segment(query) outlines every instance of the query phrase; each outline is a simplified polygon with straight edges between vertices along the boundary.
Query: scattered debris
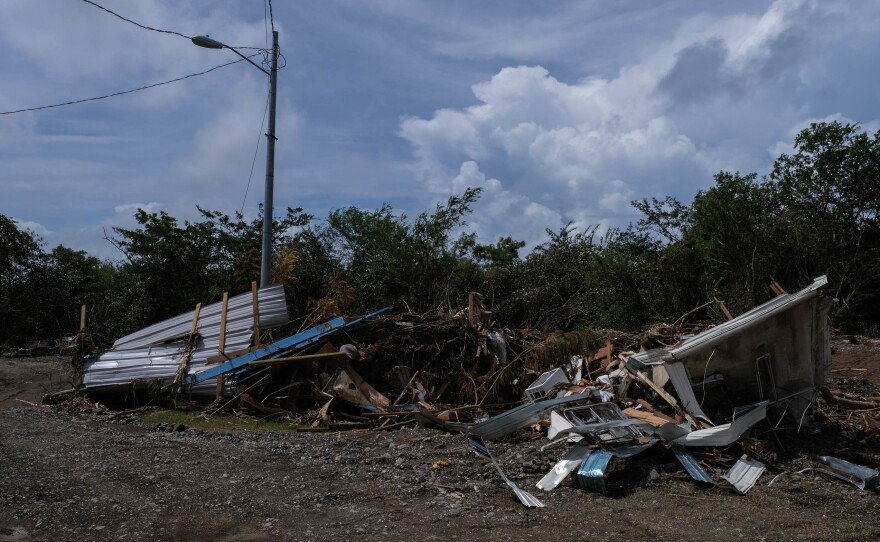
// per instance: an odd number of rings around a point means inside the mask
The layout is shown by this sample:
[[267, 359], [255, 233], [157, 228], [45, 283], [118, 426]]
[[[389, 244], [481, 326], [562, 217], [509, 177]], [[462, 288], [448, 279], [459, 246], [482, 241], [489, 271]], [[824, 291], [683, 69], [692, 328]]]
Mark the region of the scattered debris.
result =
[[818, 456], [817, 460], [828, 467], [824, 468], [813, 469], [818, 471], [851, 483], [862, 490], [876, 488], [880, 479], [880, 471], [851, 463], [847, 461], [833, 457], [827, 456]]
[[[287, 322], [283, 288], [275, 286], [228, 298], [120, 338], [111, 349], [84, 358], [83, 389], [94, 395], [147, 390], [216, 412], [224, 409], [288, 419], [310, 427], [380, 431], [423, 426], [466, 435], [473, 451], [488, 461], [524, 506], [541, 508], [545, 503], [512, 481], [486, 443], [523, 432], [547, 439], [565, 449], [557, 463], [535, 486], [550, 492], [568, 479], [584, 490], [610, 494], [609, 474], [641, 454], [655, 456], [675, 470], [675, 459], [700, 486], [713, 486], [723, 478], [740, 494], [749, 493], [765, 470], [764, 442], [749, 436], [759, 424], [773, 434], [785, 419], [799, 431], [812, 424], [818, 403], [860, 411], [880, 408], [880, 399], [831, 391], [823, 386], [831, 371], [829, 312], [832, 301], [817, 294], [827, 280], [820, 276], [808, 288], [789, 294], [776, 284], [776, 298], [735, 318], [721, 305], [727, 321], [700, 329], [681, 318], [671, 325], [658, 324], [636, 340], [600, 341], [594, 332], [580, 331], [568, 333], [500, 327], [477, 293], [470, 296], [467, 309], [419, 316], [382, 309], [355, 319], [338, 318], [273, 339]], [[879, 471], [822, 455], [819, 471], [848, 481], [864, 489], [878, 486]], [[451, 462], [445, 459], [430, 464], [432, 469], [450, 468]], [[56, 401], [82, 390], [66, 390], [52, 396]], [[649, 469], [652, 482], [662, 479], [656, 469]]]

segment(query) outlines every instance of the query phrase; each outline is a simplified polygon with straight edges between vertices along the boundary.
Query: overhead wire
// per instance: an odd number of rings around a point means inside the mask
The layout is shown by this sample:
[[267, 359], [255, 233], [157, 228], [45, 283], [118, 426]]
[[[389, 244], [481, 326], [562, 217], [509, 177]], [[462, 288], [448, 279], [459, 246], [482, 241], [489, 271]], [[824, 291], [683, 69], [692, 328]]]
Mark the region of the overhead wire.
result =
[[[122, 20], [146, 30], [179, 36], [192, 41], [192, 37], [175, 31], [156, 28], [142, 24], [119, 14], [99, 4], [92, 0], [81, 0], [100, 9]], [[261, 50], [269, 50], [268, 42], [266, 48], [253, 47], [247, 46], [227, 46], [235, 49]]]
[[[245, 60], [241, 59], [215, 67], [205, 71], [166, 81], [130, 90], [96, 97], [50, 105], [5, 112], [0, 112], [0, 115], [12, 114], [64, 106], [103, 99], [144, 90], [158, 86], [205, 74], [221, 67], [227, 66]], [[269, 51], [269, 28], [266, 23], [266, 10], [273, 34], [275, 30], [273, 9], [271, 0], [264, 0], [264, 20], [266, 43], [266, 48], [248, 47], [230, 47], [234, 49], [244, 49], [257, 50], [261, 52], [247, 58], [263, 54], [262, 64], [269, 66], [267, 51]], [[85, 2], [122, 20], [146, 30], [178, 36], [190, 40], [194, 38], [179, 32], [161, 29], [142, 24], [121, 15], [103, 6], [92, 0], [82, 0]], [[267, 93], [267, 99], [262, 120], [248, 181], [241, 208], [242, 213], [247, 198], [260, 145], [260, 140], [268, 109], [269, 97]], [[280, 69], [287, 65], [287, 59], [280, 55], [284, 60], [284, 65]]]
[[[239, 59], [213, 67], [204, 71], [191, 74], [181, 77], [128, 90], [99, 96], [43, 106], [27, 108], [11, 111], [0, 112], [0, 115], [7, 115], [59, 107], [93, 101], [104, 99], [136, 92], [164, 85], [207, 74], [220, 68], [244, 61], [244, 59]], [[255, 53], [247, 58], [258, 56], [263, 53]]]
[[163, 33], [175, 35], [191, 40], [193, 38], [191, 37], [175, 31], [159, 29], [142, 24], [125, 17], [95, 2], [91, 0], [82, 0], [85, 2], [92, 5], [125, 21], [147, 30]]
[[[254, 170], [257, 157], [259, 152], [260, 144], [263, 134], [263, 129], [267, 115], [270, 96], [267, 91], [266, 102], [260, 128], [257, 139], [253, 158], [248, 180], [243, 198], [241, 207], [239, 212], [243, 213], [252, 180]], [[268, 32], [267, 13], [266, 9], [267, 4], [267, 0], [264, 0], [264, 24], [266, 31], [266, 35], [267, 51], [268, 49]], [[267, 69], [270, 67], [268, 55], [264, 55], [263, 62]]]

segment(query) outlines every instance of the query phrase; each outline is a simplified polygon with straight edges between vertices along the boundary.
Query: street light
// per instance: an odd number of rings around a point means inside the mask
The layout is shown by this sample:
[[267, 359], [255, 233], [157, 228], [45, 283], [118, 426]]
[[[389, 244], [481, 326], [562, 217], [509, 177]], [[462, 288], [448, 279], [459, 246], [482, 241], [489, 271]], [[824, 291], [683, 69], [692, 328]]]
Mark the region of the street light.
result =
[[197, 46], [213, 49], [229, 49], [270, 77], [269, 106], [269, 126], [266, 134], [267, 140], [266, 171], [264, 201], [264, 208], [260, 281], [261, 288], [270, 286], [272, 281], [271, 271], [272, 228], [274, 168], [275, 126], [276, 107], [277, 63], [279, 54], [278, 39], [278, 32], [273, 30], [273, 40], [271, 68], [269, 72], [232, 47], [206, 36], [196, 36], [190, 39]]

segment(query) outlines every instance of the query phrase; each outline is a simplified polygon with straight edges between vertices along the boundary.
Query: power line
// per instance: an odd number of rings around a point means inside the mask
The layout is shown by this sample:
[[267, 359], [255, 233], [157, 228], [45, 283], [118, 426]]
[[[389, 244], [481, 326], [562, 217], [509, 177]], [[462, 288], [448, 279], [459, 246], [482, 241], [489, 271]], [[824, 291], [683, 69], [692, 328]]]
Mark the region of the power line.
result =
[[269, 103], [269, 96], [267, 93], [267, 99], [265, 104], [263, 117], [258, 135], [255, 151], [245, 193], [244, 195], [240, 212], [243, 212], [252, 179], [252, 177], [261, 141], [263, 134], [263, 126], [264, 126]]
[[[145, 25], [125, 17], [91, 0], [83, 0], [83, 1], [100, 9], [122, 20], [146, 30], [162, 33], [174, 35], [190, 40], [192, 39], [192, 37], [175, 31], [160, 29]], [[266, 50], [268, 50], [268, 45], [265, 49], [263, 48], [242, 46], [235, 46], [234, 49]]]
[[180, 36], [189, 40], [193, 38], [175, 31], [159, 29], [144, 25], [123, 16], [91, 0], [82, 0], [85, 2], [92, 5], [125, 21], [147, 30]]
[[[245, 59], [241, 59], [216, 66], [204, 71], [191, 74], [170, 80], [144, 86], [133, 89], [95, 97], [70, 101], [62, 103], [10, 111], [0, 112], [0, 115], [6, 115], [53, 108], [109, 98], [148, 89], [176, 82], [197, 76], [204, 75], [220, 68], [225, 67], [242, 61]], [[247, 58], [249, 58], [263, 54], [261, 53], [255, 53]]]

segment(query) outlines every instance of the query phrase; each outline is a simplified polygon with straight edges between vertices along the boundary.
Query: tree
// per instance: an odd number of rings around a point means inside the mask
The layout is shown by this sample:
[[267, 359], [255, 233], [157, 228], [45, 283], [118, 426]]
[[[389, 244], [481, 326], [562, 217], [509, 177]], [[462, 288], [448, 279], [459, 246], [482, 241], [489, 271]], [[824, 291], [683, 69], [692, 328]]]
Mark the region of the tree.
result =
[[32, 296], [34, 292], [30, 285], [32, 277], [44, 262], [45, 258], [40, 238], [32, 232], [18, 228], [16, 222], [0, 213], [0, 344], [11, 342], [20, 344], [26, 336], [32, 332], [35, 322]]
[[839, 322], [854, 327], [862, 320], [880, 324], [880, 311], [877, 307], [880, 294], [880, 180], [880, 131], [872, 136], [861, 131], [858, 124], [835, 123], [814, 123], [799, 133], [795, 139], [794, 155], [783, 154], [776, 161], [770, 175], [793, 248], [787, 255], [788, 274], [802, 282], [820, 274], [828, 273], [831, 286], [842, 303], [842, 310], [838, 314]]
[[[199, 209], [201, 220], [179, 224], [177, 219], [164, 212], [154, 213], [138, 210], [134, 216], [140, 227], [131, 229], [114, 228], [115, 236], [108, 239], [126, 256], [121, 270], [135, 282], [138, 295], [130, 300], [134, 309], [132, 325], [142, 326], [192, 309], [197, 303], [216, 300], [225, 292], [239, 292], [249, 290], [251, 281], [259, 279], [259, 258], [261, 243], [262, 220], [260, 216], [247, 223], [239, 213], [233, 219], [224, 213]], [[272, 276], [283, 280], [292, 281], [296, 255], [295, 244], [298, 229], [308, 224], [313, 218], [299, 209], [288, 208], [285, 217], [274, 220], [272, 247], [279, 273]]]
[[320, 235], [344, 270], [347, 282], [355, 289], [359, 308], [369, 309], [404, 298], [414, 308], [424, 309], [433, 308], [448, 300], [450, 293], [459, 290], [454, 285], [460, 277], [455, 271], [460, 260], [450, 239], [455, 229], [464, 225], [464, 218], [480, 194], [480, 189], [468, 189], [460, 196], [451, 196], [445, 204], [438, 204], [432, 213], [422, 212], [411, 223], [405, 214], [396, 214], [390, 205], [386, 204], [374, 211], [366, 211], [353, 207], [332, 211], [325, 224], [320, 229]]

